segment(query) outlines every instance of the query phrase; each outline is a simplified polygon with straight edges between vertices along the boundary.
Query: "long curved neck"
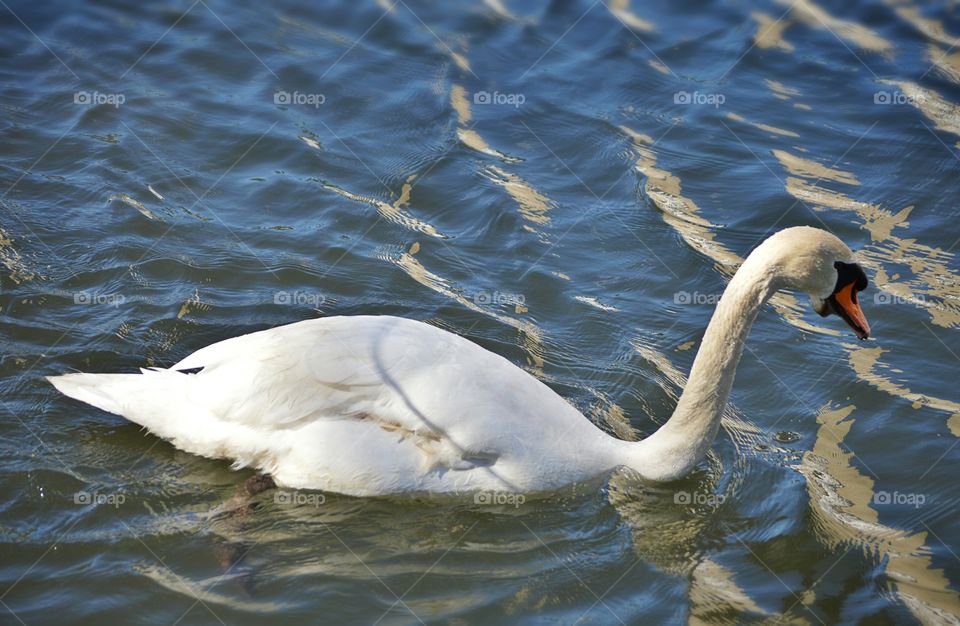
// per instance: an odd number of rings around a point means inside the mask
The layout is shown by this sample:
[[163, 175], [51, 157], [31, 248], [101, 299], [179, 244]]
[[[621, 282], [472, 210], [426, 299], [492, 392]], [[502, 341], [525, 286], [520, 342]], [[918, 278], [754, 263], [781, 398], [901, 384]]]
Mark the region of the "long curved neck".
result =
[[771, 265], [764, 254], [757, 254], [758, 250], [745, 261], [728, 285], [710, 321], [693, 364], [687, 384], [670, 419], [649, 438], [631, 445], [626, 464], [648, 478], [658, 480], [673, 480], [685, 474], [702, 459], [709, 449], [718, 430], [722, 414], [728, 399], [747, 335], [761, 307], [777, 290]]

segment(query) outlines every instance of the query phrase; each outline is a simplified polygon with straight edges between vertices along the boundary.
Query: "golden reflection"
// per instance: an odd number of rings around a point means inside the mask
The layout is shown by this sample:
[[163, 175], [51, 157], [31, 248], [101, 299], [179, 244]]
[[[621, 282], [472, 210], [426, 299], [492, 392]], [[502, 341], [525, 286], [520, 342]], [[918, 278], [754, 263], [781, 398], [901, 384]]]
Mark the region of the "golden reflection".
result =
[[753, 11], [750, 15], [757, 23], [757, 31], [752, 38], [755, 46], [762, 49], [778, 48], [791, 53], [795, 47], [783, 38], [783, 31], [793, 23], [788, 19], [777, 19], [770, 15], [759, 11]]
[[[786, 101], [790, 101], [795, 97], [802, 95], [800, 90], [786, 85], [778, 81], [770, 79], [764, 79], [764, 82], [771, 91], [775, 98]], [[793, 107], [800, 110], [809, 111], [813, 109], [809, 104], [798, 102], [794, 102]]]
[[677, 231], [691, 247], [714, 260], [722, 272], [731, 276], [742, 261], [740, 257], [718, 242], [712, 230], [714, 226], [699, 215], [700, 209], [692, 200], [682, 195], [680, 180], [671, 173], [657, 167], [657, 158], [652, 148], [654, 141], [652, 137], [635, 131], [625, 126], [619, 128], [633, 140], [633, 146], [638, 156], [635, 167], [638, 172], [645, 177], [644, 190], [654, 203], [663, 213], [665, 221]]
[[791, 15], [813, 28], [829, 31], [838, 37], [866, 50], [881, 53], [891, 53], [894, 45], [870, 29], [855, 22], [834, 17], [810, 0], [781, 0], [781, 4], [792, 6]]
[[502, 2], [501, 0], [483, 0], [483, 3], [488, 7], [499, 17], [508, 20], [514, 20], [518, 19], [516, 15], [509, 11]]
[[499, 158], [507, 162], [519, 162], [519, 159], [507, 155], [491, 147], [487, 143], [475, 130], [459, 128], [457, 132], [458, 137], [461, 142], [468, 147], [478, 152], [491, 156]]
[[470, 66], [469, 62], [465, 56], [450, 49], [448, 52], [455, 64], [463, 71], [472, 73], [472, 70]]
[[[494, 165], [489, 165], [481, 171], [482, 175], [505, 190], [518, 204], [522, 217], [531, 224], [546, 224], [550, 222], [548, 213], [556, 204], [520, 177]], [[496, 157], [507, 163], [515, 163], [521, 160], [491, 148], [476, 130], [464, 128], [473, 118], [470, 96], [462, 86], [453, 84], [450, 94], [450, 102], [458, 117], [458, 137], [463, 144], [479, 152]], [[540, 233], [530, 225], [524, 229], [536, 233]]]
[[594, 423], [606, 423], [617, 438], [627, 441], [637, 441], [641, 438], [630, 422], [623, 408], [611, 400], [599, 389], [588, 387], [587, 390], [600, 400], [600, 404], [593, 407], [591, 418]]
[[[446, 35], [443, 39], [435, 36], [435, 45], [439, 50], [447, 55], [462, 72], [474, 74], [469, 61], [465, 54], [470, 40], [463, 34]], [[464, 51], [460, 52], [456, 51], [455, 48]], [[445, 69], [440, 73], [446, 74]]]
[[[812, 160], [802, 158], [783, 150], [775, 150], [773, 154], [790, 174], [786, 181], [786, 191], [799, 200], [819, 209], [835, 209], [852, 212], [863, 221], [863, 227], [870, 233], [873, 243], [860, 251], [860, 257], [864, 264], [874, 271], [874, 284], [883, 293], [876, 296], [878, 303], [908, 301], [925, 309], [934, 324], [948, 328], [960, 326], [960, 276], [950, 267], [954, 257], [950, 252], [919, 243], [914, 239], [903, 238], [893, 233], [897, 229], [906, 229], [910, 226], [907, 220], [913, 208], [908, 206], [894, 213], [875, 204], [856, 200], [841, 192], [821, 186], [818, 182], [825, 180], [850, 186], [860, 185], [854, 174], [825, 166]], [[907, 268], [914, 278], [902, 278], [898, 274], [890, 275], [887, 268], [891, 266]]]
[[793, 97], [802, 95], [798, 89], [790, 87], [778, 81], [769, 79], [764, 79], [764, 82], [778, 99], [787, 100], [791, 99]]
[[465, 88], [460, 85], [453, 84], [450, 91], [450, 99], [451, 105], [457, 114], [459, 125], [468, 125], [472, 119], [472, 113], [469, 99]]
[[353, 193], [326, 182], [322, 183], [323, 188], [354, 201], [362, 202], [374, 206], [383, 217], [408, 229], [438, 238], [446, 238], [437, 229], [428, 223], [418, 219], [409, 214], [405, 207], [409, 206], [410, 193], [415, 175], [411, 175], [403, 185], [398, 199], [392, 205], [379, 199]]
[[882, 391], [909, 401], [914, 409], [929, 407], [946, 413], [950, 415], [947, 426], [954, 435], [960, 437], [960, 404], [955, 402], [913, 392], [908, 388], [885, 377], [878, 372], [882, 369], [889, 369], [887, 365], [880, 361], [882, 354], [888, 351], [879, 347], [873, 348], [865, 348], [854, 345], [844, 345], [850, 352], [849, 356], [850, 364], [860, 379]]
[[935, 67], [940, 74], [952, 82], [960, 84], [960, 51], [953, 51], [941, 48], [934, 44], [929, 44], [927, 51], [927, 59], [930, 64]]
[[522, 217], [533, 224], [546, 224], [550, 222], [549, 211], [556, 206], [554, 202], [532, 187], [520, 177], [495, 166], [491, 165], [480, 172], [492, 182], [506, 190], [509, 195], [517, 202]]
[[398, 255], [389, 255], [385, 259], [398, 266], [413, 279], [422, 285], [455, 301], [466, 308], [494, 319], [504, 324], [514, 327], [521, 333], [523, 345], [531, 361], [534, 375], [543, 377], [544, 347], [541, 340], [541, 331], [535, 324], [500, 313], [492, 308], [479, 306], [473, 299], [465, 297], [459, 290], [454, 289], [450, 282], [429, 270], [409, 252], [403, 252]]
[[299, 136], [300, 139], [309, 146], [314, 149], [321, 150], [322, 146], [316, 136], [312, 133], [305, 133]]
[[639, 16], [630, 10], [630, 0], [608, 0], [606, 4], [607, 9], [620, 21], [625, 25], [632, 28], [646, 32], [654, 32], [655, 28], [652, 23], [639, 17]]
[[[638, 172], [645, 177], [644, 192], [661, 212], [666, 223], [676, 230], [690, 247], [713, 260], [720, 271], [731, 277], [744, 259], [730, 250], [717, 240], [714, 232], [715, 226], [700, 216], [700, 209], [692, 200], [681, 194], [681, 181], [673, 174], [657, 167], [657, 158], [653, 150], [654, 140], [648, 135], [633, 130], [625, 126], [620, 126], [621, 130], [632, 139], [634, 149], [638, 157], [635, 166]], [[804, 309], [792, 294], [779, 292], [769, 302], [788, 323], [808, 331], [837, 336], [839, 331], [811, 324], [802, 318]]]
[[151, 211], [141, 202], [124, 193], [111, 195], [108, 199], [108, 202], [119, 201], [135, 209], [150, 220], [158, 221], [159, 220], [158, 216]]
[[912, 25], [925, 36], [950, 48], [960, 47], [960, 38], [953, 36], [945, 32], [942, 22], [936, 19], [926, 18], [921, 15], [919, 8], [907, 5], [902, 5], [895, 8], [896, 13], [905, 21]]
[[613, 306], [601, 303], [596, 297], [578, 295], [574, 297], [575, 299], [597, 309], [609, 312], [617, 312], [620, 310]]
[[851, 185], [860, 185], [858, 179], [851, 173], [827, 167], [815, 161], [801, 158], [782, 150], [773, 150], [774, 155], [789, 172], [795, 175], [810, 178], [828, 180]]
[[837, 551], [859, 546], [864, 553], [874, 552], [878, 563], [885, 565], [886, 573], [901, 600], [922, 623], [943, 623], [943, 618], [955, 614], [960, 604], [943, 571], [932, 566], [925, 532], [913, 533], [883, 525], [871, 505], [875, 501], [874, 480], [862, 474], [851, 462], [854, 456], [842, 443], [854, 423], [849, 417], [856, 408], [852, 405], [835, 409], [823, 408], [817, 417], [820, 428], [812, 451], [805, 453], [798, 470], [804, 475], [811, 505], [813, 531], [824, 544]]
[[880, 81], [885, 84], [898, 87], [905, 97], [907, 101], [923, 113], [934, 125], [937, 129], [960, 136], [960, 106], [946, 100], [938, 93], [909, 81]]
[[882, 241], [890, 238], [893, 228], [908, 225], [906, 218], [909, 214], [911, 206], [895, 214], [880, 207], [879, 205], [858, 201], [842, 193], [830, 190], [800, 178], [788, 177], [786, 181], [786, 190], [796, 198], [811, 205], [816, 209], [830, 208], [856, 212], [864, 221], [864, 227], [870, 232], [873, 241]]
[[212, 310], [212, 305], [202, 302], [200, 298], [198, 290], [195, 290], [194, 294], [183, 303], [180, 308], [177, 315], [177, 319], [183, 319], [186, 315], [197, 312], [206, 312]]
[[[886, 573], [899, 598], [922, 623], [941, 623], [957, 611], [958, 599], [943, 571], [933, 567], [925, 532], [913, 533], [883, 525], [872, 505], [876, 500], [873, 479], [863, 475], [851, 462], [854, 454], [842, 443], [855, 422], [850, 417], [856, 407], [851, 405], [835, 409], [823, 408], [817, 416], [818, 428], [813, 449], [805, 453], [796, 469], [804, 475], [811, 505], [812, 531], [826, 547], [840, 553], [858, 547], [860, 554], [870, 555], [886, 568]], [[668, 571], [690, 575], [691, 623], [697, 623], [718, 610], [735, 610], [738, 614], [763, 612], [736, 583], [732, 572], [697, 554], [684, 553], [678, 542], [693, 540], [702, 530], [697, 519], [671, 519], [665, 513], [659, 517], [650, 513], [650, 507], [621, 480], [612, 480], [609, 499], [633, 529], [638, 554]], [[684, 385], [684, 377], [664, 356], [651, 347], [635, 343], [636, 350], [665, 376], [657, 383], [674, 398], [676, 389]], [[759, 430], [751, 432], [752, 423], [737, 419], [731, 406], [723, 424], [739, 447], [760, 442]], [[848, 346], [856, 363], [855, 369], [872, 369], [879, 352]], [[802, 602], [809, 607], [815, 600], [815, 593], [802, 594]], [[670, 529], [668, 533], [648, 533], [658, 527]], [[954, 404], [949, 410], [960, 408]]]
[[0, 263], [8, 272], [8, 276], [14, 283], [19, 284], [33, 279], [38, 276], [25, 265], [19, 253], [14, 247], [12, 240], [1, 227], [0, 229]]
[[690, 613], [687, 624], [691, 626], [725, 623], [721, 616], [729, 616], [731, 611], [736, 613], [738, 623], [743, 623], [747, 616], [755, 618], [770, 615], [753, 601], [735, 581], [733, 572], [708, 558], [703, 558], [691, 572], [689, 596], [690, 606]]
[[450, 102], [457, 115], [458, 121], [457, 136], [461, 143], [478, 152], [498, 158], [507, 163], [520, 163], [521, 159], [507, 155], [491, 147], [480, 135], [477, 131], [466, 127], [473, 118], [471, 104], [471, 96], [461, 85], [453, 84], [450, 91]]
[[663, 74], [668, 75], [671, 73], [671, 70], [663, 63], [656, 59], [648, 59], [648, 65], [655, 70]]
[[795, 138], [801, 136], [794, 132], [763, 123], [753, 122], [733, 112], [729, 112], [726, 117], [733, 121], [747, 124], [764, 131], [783, 136]]

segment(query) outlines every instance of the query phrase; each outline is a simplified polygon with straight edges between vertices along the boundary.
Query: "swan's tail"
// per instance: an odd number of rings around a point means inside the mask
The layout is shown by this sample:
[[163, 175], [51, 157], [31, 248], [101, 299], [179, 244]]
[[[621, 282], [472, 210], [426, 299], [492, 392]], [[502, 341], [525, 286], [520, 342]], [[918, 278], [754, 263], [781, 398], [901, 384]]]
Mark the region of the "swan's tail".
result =
[[47, 377], [57, 390], [68, 396], [125, 418], [172, 442], [175, 446], [186, 451], [213, 458], [231, 458], [236, 466], [270, 467], [270, 461], [264, 458], [264, 435], [245, 425], [219, 418], [206, 406], [197, 400], [202, 397], [193, 386], [196, 376], [173, 370], [159, 369], [142, 369], [140, 374], [102, 374], [74, 373]]
[[111, 413], [127, 417], [137, 403], [142, 405], [162, 398], [150, 398], [158, 395], [158, 386], [143, 374], [103, 374], [73, 373], [62, 375], [45, 377], [49, 382], [64, 395], [81, 401]]

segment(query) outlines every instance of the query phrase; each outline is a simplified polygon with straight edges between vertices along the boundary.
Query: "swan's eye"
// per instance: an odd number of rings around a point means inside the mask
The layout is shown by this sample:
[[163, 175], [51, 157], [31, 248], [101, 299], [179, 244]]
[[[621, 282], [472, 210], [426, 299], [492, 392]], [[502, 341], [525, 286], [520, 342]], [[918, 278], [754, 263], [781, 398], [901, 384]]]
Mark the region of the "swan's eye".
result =
[[838, 273], [838, 277], [834, 292], [834, 294], [848, 284], [853, 283], [856, 292], [863, 291], [868, 287], [869, 283], [868, 279], [862, 267], [857, 263], [845, 263], [837, 260], [834, 264], [834, 266]]
[[858, 263], [845, 263], [837, 261], [834, 265], [838, 273], [838, 279], [833, 292], [826, 300], [828, 312], [834, 312], [848, 323], [860, 339], [866, 339], [870, 332], [870, 327], [859, 305], [857, 293], [868, 287], [868, 280], [865, 273]]

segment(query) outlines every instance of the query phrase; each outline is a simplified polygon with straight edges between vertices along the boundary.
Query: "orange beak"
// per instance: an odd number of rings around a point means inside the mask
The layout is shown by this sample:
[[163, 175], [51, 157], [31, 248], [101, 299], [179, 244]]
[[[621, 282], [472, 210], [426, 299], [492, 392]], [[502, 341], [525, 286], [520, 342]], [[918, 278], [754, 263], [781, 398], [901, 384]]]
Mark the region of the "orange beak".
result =
[[854, 288], [856, 283], [851, 282], [835, 292], [827, 299], [835, 312], [850, 325], [860, 340], [865, 339], [869, 337], [870, 331], [870, 327], [858, 302], [857, 292]]

